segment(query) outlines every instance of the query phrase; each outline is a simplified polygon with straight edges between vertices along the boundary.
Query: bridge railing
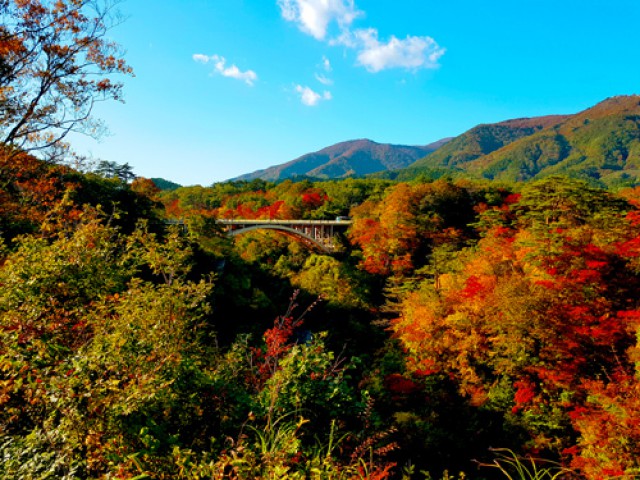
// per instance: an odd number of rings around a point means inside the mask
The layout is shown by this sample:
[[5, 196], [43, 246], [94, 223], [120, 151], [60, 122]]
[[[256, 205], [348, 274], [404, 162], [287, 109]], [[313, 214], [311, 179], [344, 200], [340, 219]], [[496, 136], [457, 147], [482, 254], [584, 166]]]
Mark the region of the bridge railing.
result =
[[259, 225], [263, 224], [284, 225], [325, 225], [344, 226], [348, 226], [352, 224], [352, 220], [288, 220], [266, 219], [216, 219], [216, 222], [220, 224], [231, 225]]
[[352, 223], [351, 219], [327, 220], [287, 220], [265, 219], [219, 219], [215, 221], [230, 233], [229, 234], [233, 236], [257, 229], [276, 229], [285, 232], [294, 233], [301, 238], [303, 242], [309, 242], [324, 251], [328, 253], [334, 252], [337, 246], [336, 239], [337, 232], [344, 232]]
[[[261, 228], [281, 230], [285, 232], [295, 233], [304, 241], [310, 242], [326, 252], [331, 253], [337, 248], [336, 235], [340, 232], [344, 233], [352, 223], [352, 219], [322, 220], [290, 220], [268, 219], [216, 219], [216, 223], [223, 227], [229, 235], [234, 236], [242, 233]], [[184, 220], [173, 220], [167, 220], [165, 224], [181, 225], [186, 232], [187, 226]]]

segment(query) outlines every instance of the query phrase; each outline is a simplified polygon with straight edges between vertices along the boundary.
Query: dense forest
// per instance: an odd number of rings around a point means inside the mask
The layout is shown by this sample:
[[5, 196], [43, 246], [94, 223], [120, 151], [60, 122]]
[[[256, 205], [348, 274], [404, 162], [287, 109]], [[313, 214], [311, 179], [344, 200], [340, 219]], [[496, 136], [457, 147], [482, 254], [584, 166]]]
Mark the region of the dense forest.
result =
[[[436, 150], [422, 172], [405, 179], [359, 178], [270, 182], [258, 179], [184, 188], [167, 180], [137, 178], [130, 164], [111, 161], [89, 162], [74, 155], [63, 141], [69, 132], [97, 132], [90, 114], [94, 100], [119, 99], [121, 86], [110, 77], [132, 72], [106, 34], [117, 18], [110, 2], [88, 0], [0, 0], [0, 391], [0, 477], [10, 479], [434, 479], [630, 479], [640, 477], [640, 192], [633, 175], [637, 154], [638, 97], [613, 98], [583, 115], [512, 121], [500, 126], [482, 126]], [[352, 221], [331, 256], [273, 230], [256, 230], [231, 238], [220, 219], [330, 220], [347, 217]], [[445, 175], [446, 166], [465, 166]]]
[[[404, 182], [360, 178], [322, 182], [233, 182], [163, 191], [143, 177], [127, 182], [100, 169], [86, 174], [21, 153], [3, 163], [1, 228], [4, 243], [0, 273], [2, 475], [6, 478], [425, 478], [504, 478], [525, 467], [558, 478], [633, 478], [640, 470], [640, 386], [638, 362], [640, 219], [638, 188], [611, 193], [578, 180], [556, 177], [517, 186], [449, 180]], [[321, 254], [275, 231], [256, 231], [231, 239], [216, 222], [216, 218], [326, 219], [348, 215], [353, 219], [336, 255]], [[167, 224], [180, 218], [187, 228]]]

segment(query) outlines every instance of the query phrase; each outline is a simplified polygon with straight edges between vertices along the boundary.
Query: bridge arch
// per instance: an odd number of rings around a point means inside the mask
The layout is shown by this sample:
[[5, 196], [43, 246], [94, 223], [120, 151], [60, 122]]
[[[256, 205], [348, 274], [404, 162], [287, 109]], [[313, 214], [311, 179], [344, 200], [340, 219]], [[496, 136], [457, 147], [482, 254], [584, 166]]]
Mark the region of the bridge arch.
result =
[[228, 231], [228, 235], [233, 237], [256, 230], [275, 230], [299, 241], [311, 248], [319, 250], [324, 253], [329, 254], [333, 253], [327, 247], [312, 237], [296, 229], [282, 225], [276, 225], [278, 224], [270, 225], [261, 224], [257, 225], [252, 225]]

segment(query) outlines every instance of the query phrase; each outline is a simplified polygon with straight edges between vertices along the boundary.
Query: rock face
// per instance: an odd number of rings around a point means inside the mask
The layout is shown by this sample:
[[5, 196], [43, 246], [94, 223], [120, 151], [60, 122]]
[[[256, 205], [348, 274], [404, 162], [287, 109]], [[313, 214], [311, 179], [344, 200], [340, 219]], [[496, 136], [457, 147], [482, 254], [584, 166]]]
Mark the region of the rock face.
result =
[[382, 171], [400, 169], [404, 168], [439, 148], [450, 139], [444, 139], [425, 146], [410, 146], [382, 144], [365, 139], [359, 139], [339, 143], [316, 152], [307, 154], [289, 162], [238, 177], [232, 180], [246, 180], [261, 179], [271, 181], [303, 176], [325, 179], [342, 178], [350, 176], [359, 176]]

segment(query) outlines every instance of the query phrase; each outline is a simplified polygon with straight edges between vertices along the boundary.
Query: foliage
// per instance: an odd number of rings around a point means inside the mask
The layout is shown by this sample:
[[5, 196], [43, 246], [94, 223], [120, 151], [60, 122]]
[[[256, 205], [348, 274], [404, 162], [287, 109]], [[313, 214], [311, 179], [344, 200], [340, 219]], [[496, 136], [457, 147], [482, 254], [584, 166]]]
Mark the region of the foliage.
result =
[[[61, 478], [148, 475], [175, 478], [187, 472], [188, 459], [199, 459], [192, 468], [202, 472], [214, 457], [222, 470], [230, 469], [228, 451], [241, 458], [248, 468], [238, 470], [239, 479], [285, 470], [302, 479], [313, 470], [337, 478], [378, 471], [383, 479], [390, 467], [323, 448], [325, 435], [334, 446], [339, 431], [332, 418], [355, 423], [363, 401], [354, 390], [349, 372], [357, 365], [327, 351], [321, 334], [310, 335], [305, 342], [297, 331], [302, 319], [294, 319], [294, 306], [264, 334], [264, 342], [253, 346], [246, 337], [240, 337], [223, 353], [218, 351], [210, 322], [208, 302], [212, 289], [207, 277], [189, 280], [195, 245], [177, 229], [159, 237], [141, 226], [127, 235], [104, 223], [98, 211], [82, 209], [71, 223], [63, 210], [58, 221], [48, 220], [47, 235], [18, 237], [13, 252], [8, 253], [0, 269], [2, 346], [0, 395], [3, 457], [9, 459], [1, 469], [4, 477], [22, 477], [34, 474], [51, 475]], [[203, 241], [211, 236], [205, 217], [191, 231], [191, 238], [209, 249]], [[237, 452], [211, 441], [215, 438], [237, 438]]]
[[[493, 463], [485, 466], [495, 468], [502, 472], [507, 479], [512, 480], [516, 479], [527, 480], [542, 480], [547, 479], [552, 480], [570, 478], [575, 478], [572, 471], [552, 462], [546, 462], [542, 460], [530, 457], [524, 459], [517, 456], [513, 451], [506, 449], [493, 449], [497, 456]], [[550, 463], [550, 466], [545, 465]]]
[[[56, 165], [48, 165], [27, 154], [14, 155], [12, 159], [1, 146], [3, 151], [0, 155], [0, 233], [7, 241], [21, 233], [32, 232], [38, 228], [45, 220], [54, 206], [77, 187], [77, 183], [68, 170], [64, 167]], [[79, 213], [79, 209], [75, 206], [66, 213], [71, 221]]]
[[[4, 165], [1, 216], [4, 238], [0, 268], [0, 452], [4, 460], [0, 475], [9, 478], [314, 478], [451, 478], [451, 467], [485, 478], [631, 478], [638, 474], [640, 434], [639, 355], [640, 219], [637, 188], [614, 195], [583, 182], [554, 176], [529, 184], [517, 192], [484, 183], [446, 181], [399, 183], [352, 179], [342, 182], [238, 182], [160, 192], [150, 180], [137, 179], [131, 183], [45, 163], [23, 153]], [[246, 234], [233, 241], [216, 224], [218, 214], [268, 215], [277, 214], [321, 218], [348, 213], [354, 220], [340, 256], [317, 255], [277, 232]], [[473, 459], [492, 464], [488, 445], [505, 446], [490, 468], [475, 471]], [[170, 228], [157, 217], [183, 218], [186, 228]], [[155, 199], [161, 199], [167, 210], [160, 214]], [[286, 313], [275, 316], [289, 301]]]
[[[30, 156], [29, 149], [58, 160], [68, 132], [100, 133], [90, 114], [96, 101], [121, 98], [121, 87], [111, 76], [132, 73], [106, 32], [120, 20], [111, 0], [0, 0], [0, 323], [0, 476], [4, 478], [206, 478], [375, 479], [415, 477], [452, 479], [451, 467], [471, 472], [477, 457], [480, 478], [634, 478], [640, 475], [640, 197], [637, 187], [615, 194], [601, 190], [599, 184], [634, 185], [638, 168], [638, 97], [615, 97], [577, 115], [515, 120], [476, 127], [415, 164], [413, 182], [348, 178], [342, 181], [240, 181], [184, 188], [166, 181], [136, 178], [129, 163], [103, 161], [89, 174]], [[215, 220], [220, 218], [329, 220], [347, 216], [354, 219], [338, 256], [318, 255], [277, 232], [253, 233], [230, 240]], [[446, 177], [452, 167], [454, 175], [531, 182], [514, 188]], [[180, 228], [166, 225], [180, 219]]]
[[436, 172], [440, 169], [449, 169], [451, 175], [458, 177], [485, 178], [511, 182], [525, 182], [555, 175], [561, 175], [586, 180], [596, 186], [622, 187], [637, 185], [640, 166], [640, 112], [638, 95], [611, 97], [591, 108], [573, 115], [541, 117], [515, 120], [487, 125], [480, 125], [457, 137], [433, 153], [415, 163], [406, 172], [401, 171], [402, 178], [414, 177], [422, 172]]
[[424, 265], [423, 259], [432, 247], [446, 243], [455, 243], [464, 237], [466, 226], [474, 218], [473, 202], [469, 191], [464, 188], [445, 181], [438, 181], [428, 184], [414, 184], [400, 183], [388, 190], [382, 201], [368, 201], [353, 210], [354, 222], [349, 234], [351, 241], [361, 249], [363, 258], [360, 266], [371, 274], [388, 275], [392, 274], [403, 276]]
[[141, 217], [157, 222], [158, 204], [151, 191], [137, 188], [140, 183], [129, 186], [116, 179], [107, 179], [92, 175], [83, 175], [65, 166], [43, 162], [28, 154], [22, 153], [12, 157], [0, 155], [0, 235], [9, 243], [18, 235], [24, 233], [45, 233], [46, 228], [50, 228], [52, 223], [72, 225], [77, 224], [84, 205], [90, 205], [104, 211], [111, 216], [112, 224], [122, 227], [129, 233]]
[[338, 216], [347, 216], [351, 208], [369, 198], [378, 198], [390, 182], [374, 180], [347, 179], [339, 182], [335, 181], [319, 182], [302, 181], [294, 182], [287, 180], [276, 185], [258, 179], [250, 182], [242, 181], [219, 183], [209, 187], [196, 186], [178, 188], [163, 192], [161, 197], [171, 218], [180, 218], [194, 214], [200, 214], [222, 218], [271, 219], [334, 219]]
[[116, 162], [103, 160], [99, 162], [95, 170], [95, 173], [106, 178], [118, 178], [123, 182], [128, 183], [136, 178], [136, 176], [133, 172], [133, 168], [127, 163], [120, 165]]
[[480, 125], [455, 138], [430, 155], [412, 164], [413, 169], [426, 168], [435, 168], [443, 166], [450, 167], [458, 167], [490, 153], [520, 139], [531, 135], [544, 128], [558, 123], [563, 118], [551, 116], [530, 119], [514, 120], [494, 124]]
[[[394, 322], [394, 330], [408, 350], [416, 368], [428, 375], [440, 372], [453, 376], [473, 404], [501, 410], [507, 421], [523, 426], [530, 431], [532, 446], [576, 457], [573, 464], [586, 470], [597, 450], [594, 435], [610, 406], [612, 388], [621, 388], [626, 391], [615, 396], [621, 400], [633, 398], [636, 383], [634, 362], [630, 348], [635, 345], [640, 313], [637, 297], [638, 277], [627, 261], [628, 255], [625, 243], [610, 243], [614, 231], [619, 239], [637, 237], [636, 227], [629, 223], [623, 204], [609, 198], [605, 193], [587, 189], [581, 183], [556, 181], [533, 184], [511, 208], [518, 213], [510, 229], [500, 225], [488, 231], [475, 248], [466, 251], [463, 269], [441, 278], [441, 289], [427, 283], [404, 299], [401, 318]], [[635, 434], [635, 428], [615, 430], [636, 420], [629, 407], [617, 406], [627, 412], [618, 417], [606, 416], [616, 427], [606, 430], [610, 436], [598, 456], [595, 478], [607, 472], [618, 471], [629, 474], [637, 469], [637, 455], [625, 447]], [[535, 197], [543, 191], [543, 201]]]
[[97, 125], [90, 117], [95, 101], [121, 98], [121, 86], [109, 77], [114, 74], [131, 74], [131, 69], [120, 57], [117, 45], [106, 37], [111, 26], [117, 21], [113, 2], [97, 0], [60, 0], [55, 2], [35, 0], [24, 1], [5, 0], [0, 3], [1, 74], [0, 79], [0, 132], [2, 143], [11, 149], [2, 153], [11, 156], [25, 150], [37, 150], [47, 152], [54, 157], [59, 155], [60, 142], [69, 132], [98, 133]]
[[344, 264], [332, 257], [319, 255], [311, 255], [305, 262], [299, 274], [293, 278], [293, 284], [312, 294], [320, 296], [331, 304], [346, 307], [356, 308], [365, 306], [365, 298], [363, 298], [364, 287], [358, 285], [356, 276], [348, 272]]
[[[102, 471], [107, 467], [106, 458], [135, 447], [139, 430], [163, 422], [192, 422], [197, 416], [194, 402], [182, 397], [181, 388], [187, 388], [189, 376], [195, 374], [193, 363], [204, 351], [194, 348], [193, 333], [198, 331], [199, 311], [206, 307], [202, 302], [210, 287], [206, 284], [184, 281], [186, 251], [174, 234], [164, 245], [140, 230], [126, 242], [118, 238], [114, 230], [90, 217], [68, 236], [63, 233], [52, 241], [25, 236], [16, 252], [8, 257], [2, 270], [3, 304], [0, 318], [3, 334], [2, 431], [11, 436], [4, 446], [21, 458], [15, 447], [40, 449], [48, 447], [38, 442], [56, 432], [55, 449], [41, 458], [61, 476], [77, 470], [85, 475]], [[147, 269], [163, 281], [156, 284], [134, 277], [137, 268]], [[171, 405], [175, 403], [181, 407], [174, 415]], [[10, 464], [7, 471], [22, 466]]]

